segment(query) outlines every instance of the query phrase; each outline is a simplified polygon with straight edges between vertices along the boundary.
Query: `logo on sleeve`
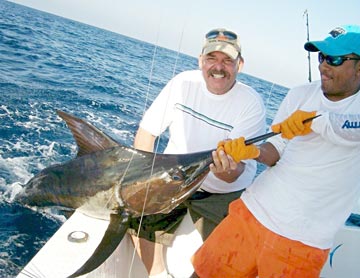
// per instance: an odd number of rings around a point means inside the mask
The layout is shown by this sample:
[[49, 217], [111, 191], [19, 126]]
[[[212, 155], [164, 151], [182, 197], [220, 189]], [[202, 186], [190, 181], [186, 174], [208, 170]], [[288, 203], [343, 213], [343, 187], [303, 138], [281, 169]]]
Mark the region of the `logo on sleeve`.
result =
[[348, 120], [346, 120], [342, 126], [342, 129], [353, 129], [360, 128], [360, 122], [352, 122]]

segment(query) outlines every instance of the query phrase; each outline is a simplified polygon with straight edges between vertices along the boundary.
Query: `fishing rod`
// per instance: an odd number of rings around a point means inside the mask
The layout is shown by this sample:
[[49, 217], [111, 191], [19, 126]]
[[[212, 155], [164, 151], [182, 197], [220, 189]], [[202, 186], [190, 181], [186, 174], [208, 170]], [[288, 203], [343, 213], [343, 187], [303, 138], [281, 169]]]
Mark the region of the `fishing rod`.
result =
[[[279, 134], [281, 133], [270, 132], [247, 140], [245, 140], [245, 145], [249, 145], [266, 139], [274, 136]], [[320, 114], [313, 117], [307, 119], [302, 122], [305, 123], [309, 122], [318, 117], [322, 115]]]
[[[311, 66], [310, 53], [308, 50], [308, 80], [311, 84], [312, 81], [311, 72]], [[307, 35], [307, 42], [309, 42], [309, 22], [308, 15], [308, 11], [307, 8], [304, 12], [303, 16], [306, 15], [306, 19]]]

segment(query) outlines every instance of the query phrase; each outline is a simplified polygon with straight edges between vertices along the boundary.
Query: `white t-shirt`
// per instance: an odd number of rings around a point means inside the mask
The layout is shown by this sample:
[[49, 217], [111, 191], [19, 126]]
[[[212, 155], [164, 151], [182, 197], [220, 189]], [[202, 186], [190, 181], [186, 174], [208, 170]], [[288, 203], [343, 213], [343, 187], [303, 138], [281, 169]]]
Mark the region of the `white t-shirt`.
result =
[[286, 118], [297, 109], [308, 111], [318, 111], [322, 116], [313, 120], [312, 127], [313, 132], [305, 136], [298, 136], [291, 140], [286, 140], [277, 135], [267, 141], [272, 143], [282, 156], [275, 166], [269, 168], [257, 177], [254, 182], [241, 197], [255, 217], [267, 228], [285, 237], [302, 242], [308, 245], [323, 249], [330, 248], [336, 233], [344, 223], [359, 197], [360, 185], [360, 120], [359, 115], [360, 101], [360, 93], [336, 102], [331, 101], [326, 98], [321, 90], [319, 81], [290, 90], [281, 105], [273, 123], [278, 123]]
[[[265, 130], [265, 109], [261, 98], [255, 90], [245, 84], [237, 82], [231, 90], [223, 95], [216, 95], [208, 91], [201, 70], [194, 70], [180, 73], [167, 84], [146, 112], [140, 124], [142, 128], [154, 135], [158, 136], [168, 128], [170, 134], [169, 141], [164, 153], [176, 154], [197, 152], [216, 148], [219, 141], [229, 138], [236, 138], [242, 136], [249, 138], [263, 134]], [[254, 160], [245, 161], [246, 165], [245, 171], [234, 183], [227, 183], [218, 179], [210, 172], [201, 187], [206, 190], [213, 193], [221, 193], [237, 191], [250, 185], [256, 172], [256, 164]]]

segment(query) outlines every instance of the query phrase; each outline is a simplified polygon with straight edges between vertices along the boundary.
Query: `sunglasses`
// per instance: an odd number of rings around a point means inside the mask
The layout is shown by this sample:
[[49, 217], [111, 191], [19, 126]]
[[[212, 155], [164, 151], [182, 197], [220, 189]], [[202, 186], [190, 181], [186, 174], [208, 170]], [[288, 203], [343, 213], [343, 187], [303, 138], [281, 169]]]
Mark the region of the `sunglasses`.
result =
[[325, 60], [328, 65], [333, 66], [338, 66], [342, 65], [345, 61], [350, 60], [360, 60], [360, 56], [359, 58], [352, 57], [336, 56], [332, 56], [328, 55], [326, 56], [321, 52], [319, 52], [318, 55], [318, 60], [320, 64], [322, 64], [324, 60]]
[[209, 32], [205, 35], [206, 39], [215, 39], [220, 36], [224, 36], [226, 39], [231, 40], [235, 40], [237, 39], [237, 35], [233, 32], [229, 31], [213, 30]]

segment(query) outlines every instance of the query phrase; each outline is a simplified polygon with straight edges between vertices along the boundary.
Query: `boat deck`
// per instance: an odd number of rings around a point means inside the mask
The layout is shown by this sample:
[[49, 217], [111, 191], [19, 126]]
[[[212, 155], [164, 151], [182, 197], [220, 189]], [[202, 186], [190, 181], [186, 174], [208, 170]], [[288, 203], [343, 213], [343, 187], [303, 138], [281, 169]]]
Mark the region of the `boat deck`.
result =
[[[39, 277], [64, 278], [72, 274], [82, 265], [95, 249], [100, 241], [108, 225], [107, 221], [92, 218], [76, 211], [61, 227], [19, 274], [16, 278]], [[341, 277], [352, 278], [360, 278], [360, 267], [359, 263], [360, 249], [360, 214], [353, 213], [336, 237], [333, 248], [321, 274], [321, 278], [337, 278]], [[145, 268], [134, 250], [130, 237], [126, 235], [115, 251], [102, 266], [90, 273], [80, 277], [95, 278], [132, 278], [148, 278]], [[202, 242], [200, 235], [194, 228], [189, 215], [187, 215], [177, 231], [177, 236], [173, 246], [169, 247], [166, 252], [168, 270], [177, 278], [188, 278], [193, 271], [190, 261], [190, 257], [198, 248]], [[84, 232], [88, 235], [86, 241], [77, 236], [74, 241], [67, 239], [72, 232]]]

